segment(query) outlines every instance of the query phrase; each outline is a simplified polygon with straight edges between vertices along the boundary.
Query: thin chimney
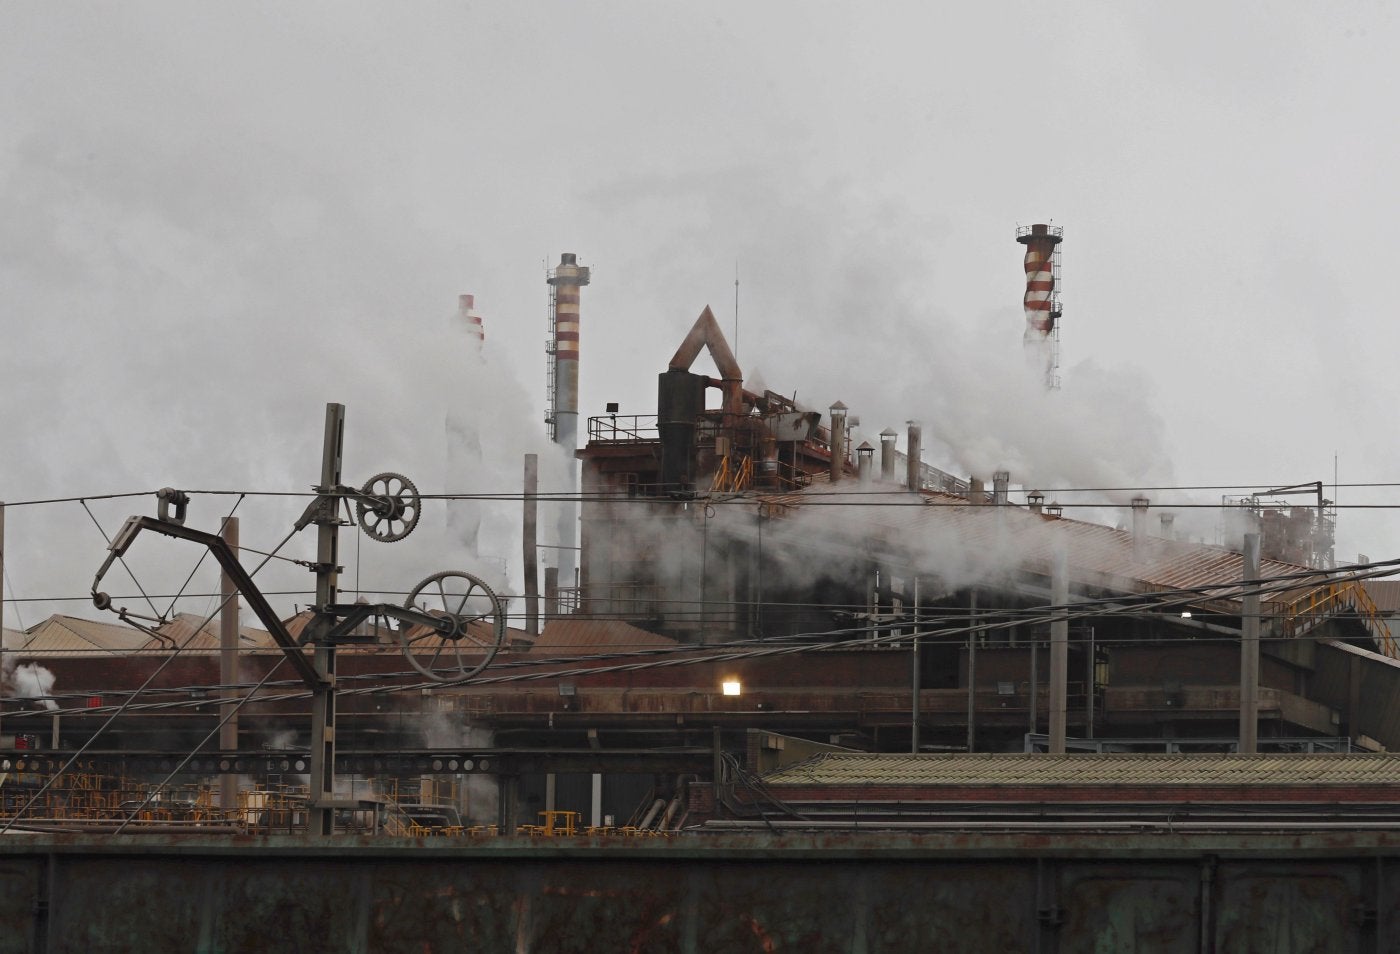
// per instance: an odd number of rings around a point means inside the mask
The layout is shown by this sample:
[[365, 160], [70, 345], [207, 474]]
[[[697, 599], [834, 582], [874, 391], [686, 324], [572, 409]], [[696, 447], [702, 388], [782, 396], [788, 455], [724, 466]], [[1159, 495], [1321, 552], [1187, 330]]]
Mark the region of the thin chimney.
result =
[[891, 428], [887, 428], [880, 433], [881, 449], [881, 479], [887, 481], [893, 481], [895, 477], [897, 432]]
[[1144, 560], [1147, 548], [1147, 513], [1150, 502], [1146, 496], [1137, 496], [1132, 499], [1132, 517], [1133, 559], [1137, 562]]
[[921, 440], [921, 425], [914, 421], [908, 421], [907, 471], [907, 487], [912, 492], [919, 492], [922, 487]]
[[994, 490], [993, 499], [993, 503], [998, 506], [1004, 506], [1008, 504], [1009, 500], [1009, 472], [1002, 470], [994, 472], [993, 479], [993, 484]]
[[872, 479], [874, 447], [867, 441], [863, 441], [857, 448], [859, 482], [863, 485], [869, 485]]
[[839, 481], [843, 475], [846, 452], [845, 443], [845, 436], [848, 407], [838, 400], [830, 408], [830, 449], [831, 453], [830, 472], [830, 478], [833, 483]]

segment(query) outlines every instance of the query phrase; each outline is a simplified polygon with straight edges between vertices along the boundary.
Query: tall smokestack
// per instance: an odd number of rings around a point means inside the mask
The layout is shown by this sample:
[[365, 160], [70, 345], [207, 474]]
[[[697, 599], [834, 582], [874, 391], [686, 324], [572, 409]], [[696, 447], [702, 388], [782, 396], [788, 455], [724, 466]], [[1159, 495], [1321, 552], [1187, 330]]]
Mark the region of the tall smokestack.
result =
[[1171, 540], [1175, 539], [1174, 530], [1174, 514], [1170, 513], [1162, 513], [1159, 517], [1162, 536], [1166, 539]]
[[922, 484], [921, 461], [921, 425], [914, 421], [908, 421], [907, 456], [907, 486], [910, 491], [916, 493], [920, 491]]
[[[572, 496], [577, 490], [577, 466], [573, 459], [577, 449], [578, 381], [580, 350], [580, 288], [590, 283], [590, 268], [578, 265], [575, 253], [562, 253], [559, 265], [546, 279], [552, 290], [551, 322], [552, 326], [553, 378], [550, 415], [555, 443], [560, 445], [568, 459], [565, 494]], [[558, 523], [560, 583], [565, 587], [576, 586], [577, 505], [573, 501], [561, 505]]]
[[845, 438], [848, 407], [838, 400], [830, 408], [830, 448], [831, 452], [830, 471], [830, 478], [833, 483], [839, 481], [843, 475], [846, 452], [845, 447]]
[[881, 479], [887, 481], [893, 481], [895, 477], [897, 432], [891, 428], [887, 428], [879, 434], [881, 445]]
[[1058, 336], [1057, 325], [1061, 310], [1056, 281], [1058, 271], [1059, 245], [1063, 239], [1063, 229], [1045, 224], [1037, 224], [1017, 229], [1017, 241], [1025, 246], [1024, 267], [1026, 282], [1023, 304], [1027, 324], [1023, 337], [1023, 343], [1029, 363], [1042, 374], [1046, 389], [1058, 388]]

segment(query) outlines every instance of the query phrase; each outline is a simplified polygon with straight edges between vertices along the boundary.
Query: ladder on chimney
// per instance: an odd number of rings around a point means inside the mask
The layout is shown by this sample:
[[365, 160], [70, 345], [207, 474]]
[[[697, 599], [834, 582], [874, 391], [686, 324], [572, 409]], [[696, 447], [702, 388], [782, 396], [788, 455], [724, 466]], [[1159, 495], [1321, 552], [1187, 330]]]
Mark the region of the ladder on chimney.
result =
[[[556, 440], [556, 410], [555, 403], [557, 332], [556, 299], [557, 289], [553, 284], [548, 284], [547, 328], [548, 334], [545, 348], [547, 373], [546, 388], [546, 407], [544, 419], [548, 429], [548, 434], [551, 441]], [[555, 273], [554, 269], [546, 269], [547, 279], [552, 279]]]

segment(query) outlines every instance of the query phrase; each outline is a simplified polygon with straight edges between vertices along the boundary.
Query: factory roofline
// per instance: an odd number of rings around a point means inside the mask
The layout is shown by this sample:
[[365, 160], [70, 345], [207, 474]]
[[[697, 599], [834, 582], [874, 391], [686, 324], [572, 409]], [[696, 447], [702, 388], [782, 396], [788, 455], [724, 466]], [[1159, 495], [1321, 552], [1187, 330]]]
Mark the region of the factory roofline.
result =
[[[1224, 547], [1153, 537], [1136, 546], [1132, 531], [1037, 512], [1011, 504], [972, 503], [965, 497], [923, 489], [916, 495], [890, 483], [860, 486], [846, 480], [837, 485], [821, 474], [807, 487], [789, 492], [756, 496], [772, 512], [780, 515], [831, 507], [834, 513], [859, 514], [861, 531], [874, 534], [896, 548], [901, 544], [917, 553], [920, 538], [945, 549], [950, 545], [980, 558], [999, 550], [1007, 552], [1013, 565], [999, 566], [989, 559], [982, 568], [989, 577], [998, 570], [1019, 569], [1047, 573], [1057, 548], [1067, 547], [1070, 576], [1076, 582], [1129, 593], [1238, 587], [1243, 579], [1243, 555]], [[1261, 579], [1295, 579], [1264, 595], [1263, 602], [1288, 603], [1329, 578], [1324, 573], [1296, 564], [1264, 559], [1260, 566]], [[1238, 600], [1216, 597], [1210, 601], [1237, 604]], [[968, 569], [975, 574], [979, 567], [971, 560]], [[908, 505], [919, 499], [924, 506]]]

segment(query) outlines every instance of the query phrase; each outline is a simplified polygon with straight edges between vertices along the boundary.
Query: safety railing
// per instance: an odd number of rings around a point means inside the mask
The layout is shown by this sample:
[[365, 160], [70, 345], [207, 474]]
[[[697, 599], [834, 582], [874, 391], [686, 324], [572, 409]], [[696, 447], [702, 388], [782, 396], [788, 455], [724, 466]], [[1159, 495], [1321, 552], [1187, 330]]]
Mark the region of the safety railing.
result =
[[1282, 614], [1281, 631], [1284, 638], [1295, 638], [1301, 636], [1325, 620], [1340, 612], [1351, 610], [1356, 613], [1384, 654], [1390, 658], [1399, 658], [1395, 641], [1385, 618], [1363, 585], [1358, 581], [1343, 581], [1326, 584], [1309, 591], [1285, 606]]
[[639, 441], [652, 441], [659, 440], [658, 415], [610, 415], [592, 417], [588, 419], [588, 433], [590, 441], [622, 442]]
[[738, 464], [734, 464], [731, 456], [727, 455], [722, 459], [711, 487], [711, 493], [736, 493], [747, 489], [753, 483], [753, 462], [750, 456], [743, 456]]

